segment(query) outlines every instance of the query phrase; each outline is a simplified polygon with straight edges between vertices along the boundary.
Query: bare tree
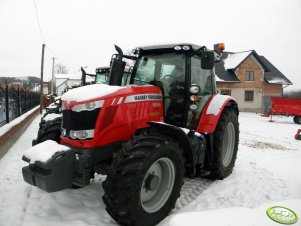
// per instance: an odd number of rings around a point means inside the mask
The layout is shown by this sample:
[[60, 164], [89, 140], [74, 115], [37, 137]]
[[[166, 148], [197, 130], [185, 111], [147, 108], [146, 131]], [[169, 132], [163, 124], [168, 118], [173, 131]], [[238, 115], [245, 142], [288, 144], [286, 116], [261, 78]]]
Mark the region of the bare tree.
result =
[[55, 73], [60, 74], [67, 74], [68, 72], [68, 67], [67, 69], [66, 65], [59, 63], [55, 65]]

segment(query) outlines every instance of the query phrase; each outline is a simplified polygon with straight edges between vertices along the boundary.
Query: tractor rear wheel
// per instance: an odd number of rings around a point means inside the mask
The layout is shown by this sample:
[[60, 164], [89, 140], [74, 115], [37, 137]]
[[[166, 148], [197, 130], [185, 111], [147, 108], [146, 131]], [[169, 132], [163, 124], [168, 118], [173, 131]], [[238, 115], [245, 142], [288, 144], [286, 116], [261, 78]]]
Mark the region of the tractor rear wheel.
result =
[[216, 179], [222, 179], [226, 177], [231, 174], [236, 160], [238, 148], [239, 134], [239, 127], [238, 118], [237, 114], [234, 109], [230, 108], [225, 108], [221, 116], [218, 124], [215, 131], [213, 141], [213, 162], [211, 167], [210, 172], [209, 178]]
[[175, 141], [161, 134], [148, 134], [146, 135], [141, 135], [126, 144], [123, 149], [115, 154], [111, 168], [108, 171], [107, 179], [103, 183], [103, 187], [105, 194], [103, 197], [107, 212], [121, 225], [151, 226], [155, 225], [167, 216], [174, 207], [177, 199], [180, 195], [180, 191], [183, 184], [184, 166], [184, 162], [182, 150]]
[[294, 116], [294, 118], [293, 119], [296, 124], [301, 124], [301, 116]]
[[50, 121], [47, 121], [41, 124], [39, 129], [37, 139], [33, 140], [32, 142], [32, 146], [33, 146], [47, 140], [52, 140], [57, 142], [58, 144], [60, 141], [61, 131], [62, 117], [58, 117]]

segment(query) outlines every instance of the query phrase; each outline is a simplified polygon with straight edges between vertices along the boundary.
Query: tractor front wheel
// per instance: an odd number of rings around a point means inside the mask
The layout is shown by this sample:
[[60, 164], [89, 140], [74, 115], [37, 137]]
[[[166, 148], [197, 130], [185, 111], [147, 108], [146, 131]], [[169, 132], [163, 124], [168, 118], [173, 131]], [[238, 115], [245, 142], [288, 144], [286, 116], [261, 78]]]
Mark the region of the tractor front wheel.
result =
[[41, 124], [39, 129], [37, 139], [33, 140], [32, 142], [32, 146], [33, 146], [47, 140], [52, 140], [57, 142], [58, 144], [60, 141], [61, 131], [62, 117], [58, 117], [50, 121], [46, 121], [45, 123]]
[[226, 177], [231, 174], [236, 160], [238, 148], [239, 134], [239, 126], [237, 113], [231, 108], [225, 108], [221, 116], [215, 132], [213, 136], [213, 161], [211, 166], [209, 178], [216, 179], [222, 179]]
[[173, 140], [161, 134], [149, 134], [139, 136], [125, 145], [123, 150], [117, 152], [113, 159], [113, 162], [103, 186], [105, 193], [103, 200], [106, 205], [106, 209], [113, 219], [122, 225], [128, 225], [147, 226], [155, 225], [167, 216], [174, 207], [183, 183], [184, 165], [182, 150]]

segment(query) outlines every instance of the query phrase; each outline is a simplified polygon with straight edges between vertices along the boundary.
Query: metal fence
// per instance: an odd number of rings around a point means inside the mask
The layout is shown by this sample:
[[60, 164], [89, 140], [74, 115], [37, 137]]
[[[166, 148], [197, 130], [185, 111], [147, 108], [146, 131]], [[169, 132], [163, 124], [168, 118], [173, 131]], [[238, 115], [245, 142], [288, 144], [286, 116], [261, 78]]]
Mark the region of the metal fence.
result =
[[4, 86], [0, 86], [0, 127], [8, 123], [12, 120], [16, 118], [35, 107], [39, 105], [40, 100], [40, 96], [38, 92], [33, 92], [23, 88], [21, 88], [18, 86], [10, 86], [6, 83]]

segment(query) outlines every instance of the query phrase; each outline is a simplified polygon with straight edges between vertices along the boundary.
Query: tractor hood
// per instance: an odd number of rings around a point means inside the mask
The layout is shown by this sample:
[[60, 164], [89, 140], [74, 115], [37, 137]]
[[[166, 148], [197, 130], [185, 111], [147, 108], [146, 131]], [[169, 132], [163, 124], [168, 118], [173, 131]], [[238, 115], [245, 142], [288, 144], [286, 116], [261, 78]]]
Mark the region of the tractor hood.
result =
[[114, 93], [118, 91], [119, 90], [124, 89], [127, 87], [114, 86], [110, 86], [106, 84], [94, 84], [92, 85], [91, 85], [80, 87], [70, 90], [63, 95], [61, 99], [63, 100], [61, 101], [72, 102], [82, 102], [95, 99]]
[[105, 100], [109, 101], [109, 99], [112, 99], [112, 105], [116, 99], [116, 98], [121, 97], [120, 102], [129, 103], [133, 102], [148, 101], [162, 99], [162, 93], [159, 87], [151, 85], [142, 85], [144, 86], [131, 85], [120, 87], [122, 86], [112, 86], [105, 84], [95, 84], [77, 88], [69, 91], [62, 96], [62, 109], [72, 109], [76, 104], [80, 108], [75, 111], [89, 110], [93, 110], [95, 106], [92, 104], [94, 107], [88, 110], [84, 105], [90, 103], [95, 103], [99, 107], [103, 106]]

